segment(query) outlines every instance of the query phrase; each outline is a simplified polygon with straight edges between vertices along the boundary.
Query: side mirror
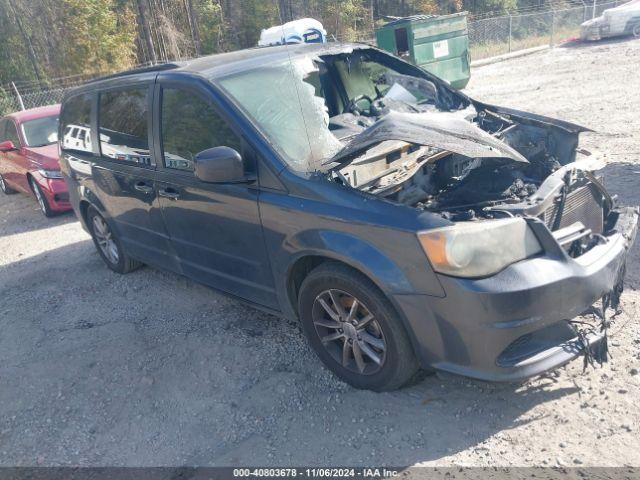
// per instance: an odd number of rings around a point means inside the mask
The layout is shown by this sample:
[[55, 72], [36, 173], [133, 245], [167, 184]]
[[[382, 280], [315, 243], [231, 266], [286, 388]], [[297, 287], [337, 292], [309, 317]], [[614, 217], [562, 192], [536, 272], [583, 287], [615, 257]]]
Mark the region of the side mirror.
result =
[[7, 152], [12, 151], [17, 149], [12, 141], [8, 140], [0, 143], [0, 152]]
[[195, 157], [195, 174], [201, 181], [209, 183], [234, 183], [246, 181], [243, 162], [240, 154], [235, 150], [229, 147], [223, 146], [208, 149], [198, 153]]

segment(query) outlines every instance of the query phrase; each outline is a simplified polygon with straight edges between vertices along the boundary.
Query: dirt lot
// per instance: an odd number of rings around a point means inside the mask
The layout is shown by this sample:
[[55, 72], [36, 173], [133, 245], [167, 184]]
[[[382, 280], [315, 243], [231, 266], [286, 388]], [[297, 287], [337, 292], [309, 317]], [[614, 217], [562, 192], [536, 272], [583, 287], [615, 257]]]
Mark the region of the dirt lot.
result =
[[[617, 318], [611, 339], [613, 360], [603, 368], [583, 372], [580, 359], [552, 374], [520, 385], [489, 384], [448, 376], [430, 376], [411, 388], [384, 394], [356, 391], [334, 379], [308, 349], [297, 325], [256, 311], [176, 275], [145, 268], [123, 277], [106, 270], [87, 236], [70, 214], [48, 221], [37, 211], [36, 202], [22, 196], [0, 197], [0, 465], [227, 465], [231, 464], [312, 465], [411, 465], [640, 465], [640, 374], [640, 327], [638, 322], [640, 274], [639, 248], [633, 250], [628, 267], [628, 288], [623, 297], [624, 313]], [[474, 70], [469, 91], [480, 99], [576, 121], [599, 131], [585, 136], [584, 145], [610, 162], [605, 172], [609, 188], [628, 204], [640, 205], [640, 121], [640, 76], [640, 39], [554, 50]]]

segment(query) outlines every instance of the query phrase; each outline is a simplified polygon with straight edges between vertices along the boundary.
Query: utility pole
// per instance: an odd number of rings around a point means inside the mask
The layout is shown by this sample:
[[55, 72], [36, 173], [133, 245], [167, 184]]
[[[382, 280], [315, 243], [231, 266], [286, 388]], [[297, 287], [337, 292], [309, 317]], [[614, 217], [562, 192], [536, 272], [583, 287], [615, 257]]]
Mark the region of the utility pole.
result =
[[20, 107], [22, 111], [26, 110], [25, 107], [23, 100], [14, 82], [12, 80], [11, 85], [14, 90], [19, 103]]
[[11, 0], [8, 0], [8, 5], [12, 11], [14, 18], [24, 40], [27, 47], [28, 55], [33, 67], [34, 73], [38, 81], [39, 86], [42, 88], [42, 78], [41, 78], [38, 66], [38, 62], [34, 48], [30, 37], [27, 33], [23, 26], [20, 16]]

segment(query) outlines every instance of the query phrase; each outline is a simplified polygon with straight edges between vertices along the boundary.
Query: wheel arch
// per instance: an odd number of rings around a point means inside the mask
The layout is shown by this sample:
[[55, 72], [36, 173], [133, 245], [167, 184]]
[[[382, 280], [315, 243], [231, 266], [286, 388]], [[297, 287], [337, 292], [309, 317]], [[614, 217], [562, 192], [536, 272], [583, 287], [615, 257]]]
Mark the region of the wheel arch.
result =
[[[357, 256], [351, 256], [334, 250], [312, 251], [299, 254], [290, 264], [285, 274], [286, 282], [285, 289], [288, 303], [295, 315], [298, 315], [297, 301], [300, 286], [307, 275], [315, 268], [321, 264], [328, 262], [334, 262], [345, 266], [359, 273], [371, 281], [384, 296], [391, 301], [392, 297], [391, 293], [399, 291], [411, 291], [412, 287], [408, 279], [404, 276], [403, 272], [388, 259], [375, 250], [362, 248]], [[368, 257], [369, 262], [359, 256]]]
[[88, 216], [88, 212], [90, 207], [94, 208], [109, 222], [112, 229], [118, 233], [117, 226], [112, 220], [108, 212], [100, 200], [95, 196], [91, 190], [85, 187], [80, 187], [78, 205], [79, 217], [84, 226], [87, 230], [89, 229]]
[[287, 293], [287, 299], [297, 318], [299, 319], [298, 300], [301, 286], [305, 279], [313, 270], [322, 265], [329, 264], [339, 265], [353, 271], [371, 282], [371, 284], [397, 316], [409, 340], [410, 346], [416, 359], [420, 359], [420, 348], [410, 323], [402, 310], [392, 295], [385, 291], [371, 275], [350, 263], [329, 255], [315, 254], [300, 256], [292, 265], [287, 281], [288, 286]]
[[34, 196], [35, 194], [33, 187], [32, 181], [37, 182], [36, 178], [35, 177], [31, 172], [27, 172], [26, 176], [27, 182], [29, 189]]
[[88, 200], [84, 198], [80, 200], [79, 205], [79, 211], [81, 219], [81, 220], [84, 224], [85, 227], [88, 228], [88, 224], [87, 217], [89, 208], [93, 205], [88, 201]]
[[379, 279], [363, 269], [344, 259], [330, 253], [308, 253], [310, 254], [301, 255], [293, 261], [288, 271], [286, 279], [286, 300], [295, 317], [299, 319], [298, 302], [300, 288], [304, 280], [312, 270], [325, 263], [332, 263], [342, 265], [356, 272], [369, 280], [394, 310], [400, 319], [410, 339], [414, 352], [417, 352], [417, 347], [414, 336], [409, 323], [402, 310], [393, 297], [380, 283]]
[[640, 16], [636, 17], [633, 17], [628, 20], [626, 25], [625, 28], [625, 34], [633, 34], [633, 32], [636, 26], [640, 25]]
[[325, 255], [315, 254], [309, 254], [297, 258], [290, 267], [287, 275], [286, 284], [286, 290], [287, 300], [292, 311], [298, 316], [298, 299], [300, 286], [309, 273], [314, 269], [323, 263], [332, 262], [341, 263], [352, 268], [350, 265]]

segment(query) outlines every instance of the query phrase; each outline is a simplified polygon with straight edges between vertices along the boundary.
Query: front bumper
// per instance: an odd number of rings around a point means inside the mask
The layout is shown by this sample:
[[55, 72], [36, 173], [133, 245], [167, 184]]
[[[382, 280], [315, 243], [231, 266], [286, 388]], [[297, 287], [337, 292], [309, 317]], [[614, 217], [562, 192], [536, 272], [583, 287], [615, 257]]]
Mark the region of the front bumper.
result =
[[[547, 228], [540, 224], [535, 231], [547, 251], [544, 255], [516, 263], [496, 275], [482, 279], [463, 279], [439, 275], [446, 297], [439, 298], [422, 295], [395, 295], [394, 300], [404, 315], [414, 336], [414, 345], [422, 365], [484, 380], [499, 381], [513, 381], [520, 380], [559, 366], [582, 354], [583, 347], [572, 327], [566, 322], [585, 311], [598, 300], [618, 286], [622, 280], [627, 251], [635, 239], [638, 220], [638, 210], [627, 208], [618, 211], [616, 224], [605, 237], [606, 241], [592, 248], [580, 257], [570, 258], [560, 249], [546, 248], [553, 245], [555, 239]], [[603, 338], [599, 334], [588, 337], [589, 345], [595, 346]]]
[[582, 28], [580, 34], [580, 39], [583, 41], [596, 41], [601, 40], [601, 36], [599, 27], [589, 27], [587, 28]]
[[604, 23], [602, 17], [598, 17], [587, 21], [581, 24], [580, 35], [580, 39], [583, 41], [596, 41], [602, 39], [601, 31]]
[[65, 212], [73, 209], [69, 200], [69, 195], [66, 183], [65, 183], [64, 179], [58, 178], [46, 178], [38, 175], [36, 179], [49, 203], [51, 210], [57, 212]]

